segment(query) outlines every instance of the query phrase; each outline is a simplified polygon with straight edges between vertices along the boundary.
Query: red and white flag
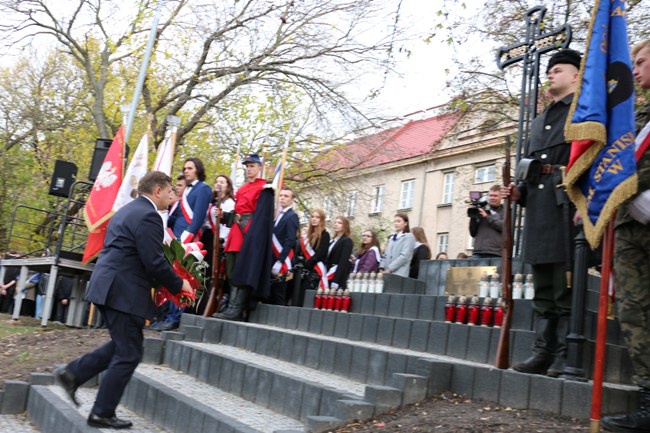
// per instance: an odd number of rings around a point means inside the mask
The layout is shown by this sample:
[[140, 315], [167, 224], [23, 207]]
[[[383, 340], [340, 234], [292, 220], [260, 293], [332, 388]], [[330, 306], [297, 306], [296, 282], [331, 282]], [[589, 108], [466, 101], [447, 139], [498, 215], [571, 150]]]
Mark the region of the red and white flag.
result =
[[146, 132], [140, 142], [133, 156], [125, 173], [117, 196], [113, 206], [113, 211], [117, 212], [120, 208], [134, 200], [137, 196], [137, 187], [140, 180], [147, 172], [148, 160], [148, 140]]
[[107, 226], [110, 218], [114, 212], [113, 208], [122, 182], [123, 172], [124, 146], [124, 127], [120, 127], [109, 149], [85, 206], [84, 211], [84, 216], [89, 232], [82, 260], [84, 264], [98, 256], [103, 247]]
[[104, 160], [86, 203], [84, 211], [84, 217], [89, 230], [91, 232], [100, 226], [111, 217], [114, 212], [113, 207], [122, 182], [123, 174], [124, 146], [124, 127], [122, 126], [118, 131]]
[[162, 172], [168, 175], [171, 175], [175, 144], [175, 136], [176, 128], [174, 127], [168, 129], [165, 138], [158, 148], [153, 168], [153, 170]]

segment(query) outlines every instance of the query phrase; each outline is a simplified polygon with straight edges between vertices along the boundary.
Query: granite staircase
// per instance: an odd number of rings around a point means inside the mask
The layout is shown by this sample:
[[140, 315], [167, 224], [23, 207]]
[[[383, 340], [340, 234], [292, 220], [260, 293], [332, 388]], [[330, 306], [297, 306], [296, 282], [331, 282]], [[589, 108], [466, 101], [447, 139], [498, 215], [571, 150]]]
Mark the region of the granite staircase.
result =
[[[404, 279], [390, 283], [385, 293], [353, 293], [351, 313], [311, 309], [314, 293], [308, 291], [303, 308], [259, 304], [246, 324], [184, 314], [179, 331], [161, 333], [159, 338], [146, 338], [144, 362], [139, 366], [124, 395], [117, 415], [133, 421], [135, 432], [277, 433], [326, 432], [353, 420], [365, 420], [384, 412], [448, 391], [515, 408], [527, 408], [587, 419], [590, 411], [591, 383], [523, 374], [510, 370], [498, 370], [493, 365], [500, 329], [443, 322], [445, 296], [428, 293], [422, 281]], [[96, 432], [84, 423], [93, 401], [97, 379], [78, 391], [82, 406], [78, 409], [72, 406], [50, 375], [34, 373], [29, 383], [6, 383], [1, 409], [4, 414], [24, 410], [40, 431], [50, 433]], [[631, 385], [629, 360], [614, 323], [609, 338], [603, 412], [610, 413], [633, 409], [639, 398]], [[515, 362], [527, 358], [533, 338], [530, 302], [517, 299], [511, 335], [511, 359]], [[585, 344], [586, 370], [590, 374], [592, 343]], [[587, 337], [592, 339], [593, 328], [588, 325]]]

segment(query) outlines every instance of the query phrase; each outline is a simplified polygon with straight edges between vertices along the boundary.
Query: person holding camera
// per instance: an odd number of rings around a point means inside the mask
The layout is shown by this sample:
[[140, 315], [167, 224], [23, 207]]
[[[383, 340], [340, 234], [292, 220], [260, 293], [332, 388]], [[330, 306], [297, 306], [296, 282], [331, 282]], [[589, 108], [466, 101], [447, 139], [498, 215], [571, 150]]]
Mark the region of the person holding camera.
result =
[[500, 185], [494, 185], [489, 189], [487, 202], [480, 200], [467, 210], [470, 221], [469, 227], [470, 235], [475, 238], [472, 259], [501, 257], [502, 242], [503, 210]]
[[[556, 378], [563, 373], [566, 362], [566, 336], [568, 332], [572, 301], [570, 285], [573, 245], [577, 230], [573, 222], [577, 214], [564, 189], [557, 187], [563, 183], [562, 167], [568, 165], [571, 147], [565, 140], [564, 127], [578, 82], [581, 56], [576, 50], [566, 49], [554, 54], [549, 61], [546, 71], [549, 83], [548, 92], [554, 101], [532, 121], [530, 137], [526, 147], [526, 158], [521, 160], [517, 168], [518, 183], [502, 187], [502, 198], [510, 197], [526, 208], [523, 238], [523, 260], [531, 265], [535, 292], [533, 303], [536, 336], [530, 358], [513, 365], [513, 369], [524, 373], [543, 374]], [[540, 169], [534, 174], [531, 169], [535, 165]]]

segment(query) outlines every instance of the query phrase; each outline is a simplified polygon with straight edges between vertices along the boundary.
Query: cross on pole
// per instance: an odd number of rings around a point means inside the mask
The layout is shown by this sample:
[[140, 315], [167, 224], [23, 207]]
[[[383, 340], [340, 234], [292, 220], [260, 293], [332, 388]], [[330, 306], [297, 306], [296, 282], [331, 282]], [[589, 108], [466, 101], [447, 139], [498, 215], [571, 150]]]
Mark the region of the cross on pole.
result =
[[516, 147], [516, 160], [520, 161], [522, 154], [522, 147], [528, 138], [530, 123], [537, 113], [540, 58], [542, 54], [562, 48], [566, 48], [570, 45], [572, 35], [570, 26], [566, 23], [558, 29], [543, 33], [544, 28], [543, 21], [546, 11], [545, 6], [536, 6], [526, 12], [526, 25], [524, 41], [510, 46], [499, 48], [497, 56], [497, 65], [502, 70], [513, 64], [521, 62], [523, 67], [518, 132]]
[[[540, 63], [540, 55], [562, 48], [567, 48], [570, 44], [572, 35], [570, 27], [567, 23], [555, 30], [544, 32], [543, 19], [547, 9], [543, 6], [536, 6], [526, 12], [525, 38], [523, 42], [500, 48], [497, 55], [497, 65], [502, 70], [511, 65], [522, 62], [522, 78], [517, 141], [516, 146], [516, 162], [518, 163], [523, 156], [527, 154], [531, 120], [537, 115]], [[517, 205], [512, 207], [512, 216], [514, 235], [514, 256], [520, 255], [522, 247], [521, 240], [522, 215], [521, 210]]]

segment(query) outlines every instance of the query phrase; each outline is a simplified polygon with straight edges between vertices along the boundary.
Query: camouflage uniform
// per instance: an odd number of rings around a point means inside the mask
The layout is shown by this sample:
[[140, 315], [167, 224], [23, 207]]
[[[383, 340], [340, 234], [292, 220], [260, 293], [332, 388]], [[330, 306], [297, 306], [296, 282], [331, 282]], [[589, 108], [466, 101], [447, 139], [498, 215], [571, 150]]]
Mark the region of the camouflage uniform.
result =
[[[628, 214], [627, 202], [619, 209], [615, 225], [615, 244], [614, 269], [618, 314], [619, 322], [633, 363], [635, 383], [642, 388], [650, 390], [650, 225], [644, 225], [632, 219]], [[639, 193], [650, 188], [650, 149], [643, 156], [638, 163], [637, 172]], [[650, 103], [637, 111], [636, 120], [637, 132], [650, 121]]]

